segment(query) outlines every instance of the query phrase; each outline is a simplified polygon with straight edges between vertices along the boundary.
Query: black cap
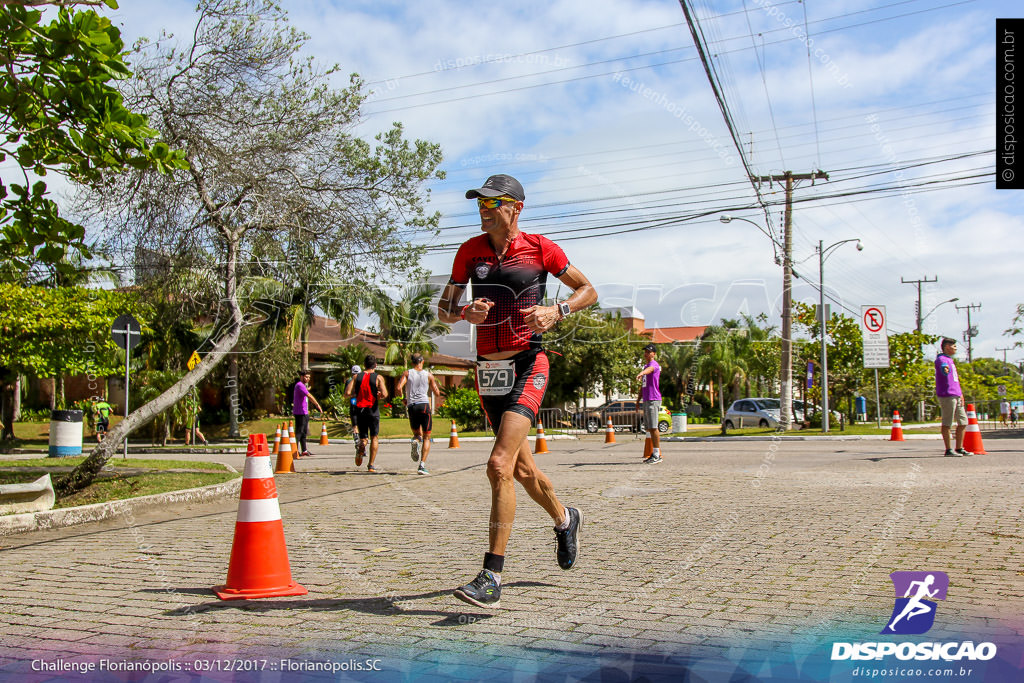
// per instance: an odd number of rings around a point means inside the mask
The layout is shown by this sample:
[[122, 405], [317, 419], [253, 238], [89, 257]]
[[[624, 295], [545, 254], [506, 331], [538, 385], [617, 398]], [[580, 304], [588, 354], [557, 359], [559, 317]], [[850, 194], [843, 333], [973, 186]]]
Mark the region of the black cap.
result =
[[649, 343], [642, 349], [646, 352], [656, 352], [656, 345], [653, 343]]
[[508, 196], [521, 201], [525, 201], [525, 192], [519, 181], [509, 175], [501, 174], [497, 174], [489, 177], [481, 188], [467, 191], [465, 197], [469, 199], [480, 197], [490, 198], [504, 196]]

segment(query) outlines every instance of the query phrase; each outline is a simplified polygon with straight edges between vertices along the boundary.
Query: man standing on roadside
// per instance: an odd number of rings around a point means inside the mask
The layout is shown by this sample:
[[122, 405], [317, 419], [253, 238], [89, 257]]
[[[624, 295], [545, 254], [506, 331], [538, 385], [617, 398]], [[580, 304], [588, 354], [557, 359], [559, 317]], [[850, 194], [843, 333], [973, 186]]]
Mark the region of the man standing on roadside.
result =
[[431, 445], [430, 434], [432, 430], [432, 413], [429, 398], [431, 392], [438, 400], [441, 395], [435, 379], [430, 371], [424, 369], [424, 359], [421, 354], [415, 353], [410, 357], [413, 367], [405, 371], [400, 379], [396, 388], [396, 394], [402, 393], [407, 409], [408, 417], [413, 433], [411, 452], [412, 460], [418, 463], [417, 473], [423, 475], [430, 474], [425, 466]]
[[355, 463], [357, 467], [361, 467], [366, 451], [368, 438], [370, 441], [370, 452], [367, 471], [373, 473], [377, 471], [374, 465], [379, 446], [378, 436], [380, 423], [379, 400], [388, 398], [388, 394], [384, 378], [375, 372], [377, 362], [374, 354], [367, 354], [364, 361], [364, 371], [352, 378], [347, 385], [345, 391], [345, 398], [356, 397], [356, 421], [359, 434]]
[[656, 464], [662, 462], [660, 451], [660, 434], [658, 428], [662, 397], [660, 390], [660, 366], [655, 359], [656, 355], [656, 344], [650, 343], [644, 347], [644, 369], [638, 374], [636, 379], [642, 381], [637, 404], [642, 409], [641, 413], [652, 442], [652, 454], [643, 460], [643, 464]]
[[[941, 432], [945, 447], [945, 456], [950, 457], [970, 456], [974, 454], [963, 448], [964, 435], [968, 421], [955, 363], [953, 359], [957, 349], [957, 342], [950, 338], [944, 338], [941, 343], [941, 353], [937, 355], [935, 362], [935, 374], [936, 394], [941, 410]], [[950, 429], [954, 419], [957, 423], [955, 438], [956, 450], [951, 448]]]
[[313, 455], [308, 451], [307, 442], [310, 416], [308, 403], [311, 399], [318, 411], [322, 413], [323, 409], [316, 399], [309, 390], [308, 385], [311, 379], [311, 372], [307, 369], [301, 369], [298, 374], [298, 382], [294, 385], [293, 396], [293, 416], [295, 424], [296, 439], [301, 449], [298, 455], [302, 457], [309, 457]]
[[[484, 554], [483, 568], [472, 582], [453, 591], [456, 598], [485, 609], [499, 607], [504, 557], [515, 516], [515, 481], [519, 481], [533, 500], [543, 507], [555, 523], [557, 564], [565, 571], [576, 566], [583, 516], [577, 508], [565, 508], [556, 496], [551, 481], [536, 466], [527, 437], [549, 382], [549, 363], [541, 345], [541, 335], [561, 319], [596, 302], [597, 294], [588, 279], [570, 263], [561, 248], [544, 236], [521, 233], [517, 220], [524, 207], [525, 193], [520, 183], [509, 175], [491, 175], [481, 188], [467, 191], [465, 197], [477, 201], [483, 234], [470, 239], [459, 248], [454, 261], [451, 277], [438, 303], [439, 320], [451, 324], [464, 318], [477, 327], [477, 385], [484, 411], [496, 436], [487, 465], [491, 494], [488, 552]], [[567, 300], [543, 307], [548, 272], [574, 291]], [[471, 281], [474, 300], [460, 307], [459, 298]]]

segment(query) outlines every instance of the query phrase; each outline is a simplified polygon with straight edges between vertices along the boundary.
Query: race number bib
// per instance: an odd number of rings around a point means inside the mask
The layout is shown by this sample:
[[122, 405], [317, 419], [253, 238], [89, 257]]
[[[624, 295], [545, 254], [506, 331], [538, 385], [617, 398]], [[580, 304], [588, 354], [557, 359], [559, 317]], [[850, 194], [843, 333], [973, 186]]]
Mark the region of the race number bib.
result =
[[503, 396], [510, 393], [515, 383], [515, 369], [513, 360], [503, 360], [493, 361], [483, 360], [477, 362], [477, 379], [479, 396]]

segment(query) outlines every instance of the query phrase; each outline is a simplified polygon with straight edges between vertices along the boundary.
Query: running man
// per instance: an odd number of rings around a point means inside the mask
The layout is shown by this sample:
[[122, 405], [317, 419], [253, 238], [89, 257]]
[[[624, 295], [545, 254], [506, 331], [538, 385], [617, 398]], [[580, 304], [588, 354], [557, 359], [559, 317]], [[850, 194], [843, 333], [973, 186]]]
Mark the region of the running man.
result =
[[374, 465], [379, 446], [378, 438], [380, 421], [379, 400], [388, 398], [388, 393], [383, 376], [375, 372], [377, 361], [373, 354], [367, 354], [364, 361], [365, 370], [351, 379], [346, 386], [345, 398], [356, 397], [356, 419], [359, 436], [355, 461], [357, 467], [361, 467], [366, 451], [368, 437], [370, 441], [370, 452], [367, 471], [373, 473], [377, 471]]
[[308, 451], [307, 444], [310, 417], [309, 410], [309, 401], [310, 399], [322, 415], [323, 410], [317, 399], [313, 396], [308, 387], [312, 375], [308, 369], [303, 369], [298, 372], [298, 382], [294, 385], [293, 398], [293, 416], [295, 424], [295, 434], [301, 451], [297, 453], [296, 457], [309, 457], [313, 454]]
[[101, 443], [109, 429], [110, 416], [112, 411], [112, 407], [105, 399], [101, 397], [94, 403], [92, 408], [95, 421], [95, 435], [98, 443]]
[[[415, 353], [411, 357], [412, 367], [404, 372], [397, 385], [395, 394], [402, 393], [407, 409], [409, 422], [414, 434], [411, 447], [411, 457], [418, 465], [417, 472], [421, 475], [429, 474], [425, 464], [431, 448], [430, 434], [432, 430], [432, 413], [429, 398], [429, 392], [439, 399], [441, 395], [437, 384], [431, 372], [424, 369], [424, 359], [421, 354]], [[403, 391], [407, 386], [409, 391]]]
[[[940, 344], [941, 351], [934, 361], [936, 394], [941, 410], [941, 426], [940, 430], [945, 447], [945, 457], [970, 456], [974, 454], [963, 447], [964, 436], [968, 422], [961, 388], [955, 363], [953, 357], [958, 349], [956, 339], [944, 338]], [[950, 431], [954, 420], [957, 424], [955, 432], [955, 451], [951, 446]]]
[[[356, 404], [357, 400], [355, 396], [351, 396], [349, 399], [349, 413], [353, 442], [358, 453], [359, 435], [358, 437], [357, 419], [356, 417], [357, 413]], [[351, 368], [351, 376], [353, 378], [362, 372], [362, 368], [358, 365], [353, 365]]]
[[645, 464], [656, 464], [662, 462], [660, 451], [660, 434], [658, 427], [662, 396], [660, 392], [660, 376], [661, 368], [655, 359], [656, 355], [656, 344], [650, 343], [644, 347], [644, 369], [637, 375], [636, 379], [641, 381], [641, 388], [637, 403], [642, 409], [642, 415], [652, 442], [652, 454], [642, 461]]
[[[570, 263], [561, 248], [544, 236], [521, 233], [517, 220], [524, 207], [525, 193], [519, 181], [507, 175], [491, 175], [481, 188], [467, 191], [465, 197], [477, 201], [483, 234], [466, 241], [457, 251], [451, 277], [438, 303], [439, 320], [450, 324], [464, 319], [477, 326], [477, 385], [483, 408], [496, 438], [486, 467], [491, 489], [488, 552], [484, 554], [483, 568], [472, 582], [453, 591], [456, 598], [482, 608], [495, 608], [500, 605], [501, 579], [505, 553], [515, 515], [515, 481], [520, 482], [532, 499], [544, 508], [555, 523], [557, 564], [565, 571], [576, 566], [583, 516], [577, 508], [565, 508], [556, 496], [551, 481], [536, 466], [527, 437], [548, 386], [549, 361], [541, 347], [541, 335], [570, 313], [586, 308], [596, 301], [597, 295], [589, 280]], [[570, 298], [551, 306], [542, 306], [548, 272], [575, 291]], [[473, 301], [461, 307], [458, 303], [467, 284], [472, 282]]]
[[[895, 633], [894, 627], [902, 618], [906, 617], [908, 621], [915, 616], [928, 613], [932, 608], [920, 601], [925, 597], [934, 597], [939, 591], [938, 587], [934, 590], [929, 590], [929, 588], [935, 581], [934, 575], [930, 574], [922, 581], [915, 581], [911, 582], [904, 597], [910, 598], [901, 612], [886, 628]], [[916, 592], [912, 597], [910, 594], [917, 586]]]

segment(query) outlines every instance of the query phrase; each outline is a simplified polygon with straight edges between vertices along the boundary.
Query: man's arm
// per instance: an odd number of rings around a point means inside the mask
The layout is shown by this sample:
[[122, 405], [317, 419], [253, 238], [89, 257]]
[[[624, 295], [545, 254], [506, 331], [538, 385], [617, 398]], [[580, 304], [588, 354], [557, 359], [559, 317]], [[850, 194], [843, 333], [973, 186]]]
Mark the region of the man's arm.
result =
[[[597, 293], [593, 286], [585, 275], [574, 266], [570, 266], [559, 280], [573, 290], [573, 294], [564, 302], [569, 304], [570, 313], [585, 309], [597, 301]], [[550, 329], [562, 318], [557, 306], [532, 306], [521, 311], [525, 314], [525, 322], [532, 332], [542, 333]]]
[[382, 375], [378, 374], [377, 377], [378, 399], [388, 399], [388, 393], [384, 379]]
[[428, 376], [430, 391], [434, 394], [436, 398], [441, 399], [441, 393], [434, 377], [431, 373]]
[[408, 374], [408, 370], [406, 370], [401, 377], [398, 382], [396, 386], [396, 396], [401, 394], [406, 401], [408, 399], [404, 395], [404, 388], [407, 382]]
[[464, 307], [457, 305], [464, 287], [449, 282], [446, 286], [438, 303], [438, 319], [445, 323], [455, 323], [463, 319], [473, 324], [481, 324], [486, 320], [489, 310], [496, 304], [485, 298], [474, 299], [471, 303]]
[[354, 384], [354, 378], [349, 380], [346, 384], [344, 391], [344, 398], [351, 398], [353, 394]]

